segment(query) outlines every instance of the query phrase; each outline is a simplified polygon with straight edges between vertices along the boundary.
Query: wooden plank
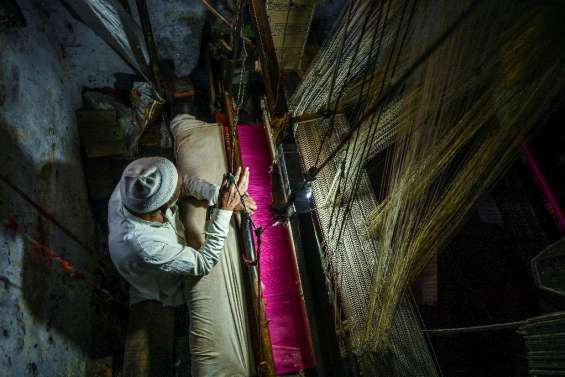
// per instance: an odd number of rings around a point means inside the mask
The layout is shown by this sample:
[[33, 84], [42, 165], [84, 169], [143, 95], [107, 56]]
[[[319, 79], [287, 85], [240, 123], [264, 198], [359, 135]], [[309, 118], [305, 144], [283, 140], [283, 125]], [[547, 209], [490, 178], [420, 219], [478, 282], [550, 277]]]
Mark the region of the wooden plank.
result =
[[285, 70], [302, 71], [303, 66], [302, 62], [304, 50], [310, 27], [315, 5], [315, 1], [309, 0], [296, 1], [280, 0], [267, 0], [266, 7], [272, 33], [273, 41], [280, 67]]

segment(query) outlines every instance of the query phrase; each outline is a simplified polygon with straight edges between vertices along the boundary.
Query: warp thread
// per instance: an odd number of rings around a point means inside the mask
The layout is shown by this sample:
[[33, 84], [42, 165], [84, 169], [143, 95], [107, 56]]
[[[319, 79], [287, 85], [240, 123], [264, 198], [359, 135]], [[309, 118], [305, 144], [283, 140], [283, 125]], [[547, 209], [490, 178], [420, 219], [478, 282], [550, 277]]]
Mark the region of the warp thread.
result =
[[[272, 180], [269, 154], [263, 127], [259, 125], [238, 124], [238, 130], [242, 161], [245, 166], [249, 166], [251, 171], [248, 192], [256, 201], [258, 208], [252, 216], [255, 223], [265, 225], [261, 232], [260, 277], [263, 288], [263, 293], [269, 325], [276, 370], [278, 374], [295, 372], [312, 367], [314, 363], [305, 311], [304, 303], [299, 291], [300, 283], [286, 229], [280, 226], [274, 227], [269, 225], [275, 216], [271, 207], [272, 201]], [[255, 238], [256, 244], [259, 239]]]

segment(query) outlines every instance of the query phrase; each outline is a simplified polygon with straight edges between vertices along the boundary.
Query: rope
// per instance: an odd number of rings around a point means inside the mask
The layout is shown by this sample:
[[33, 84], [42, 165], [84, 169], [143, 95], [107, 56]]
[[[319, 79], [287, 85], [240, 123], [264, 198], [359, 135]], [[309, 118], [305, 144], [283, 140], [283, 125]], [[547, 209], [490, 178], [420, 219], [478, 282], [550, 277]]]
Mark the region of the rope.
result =
[[[4, 223], [4, 227], [9, 230], [20, 235], [31, 244], [33, 250], [38, 254], [55, 263], [74, 280], [81, 281], [95, 291], [99, 292], [105, 296], [109, 301], [113, 301], [121, 306], [127, 307], [126, 303], [114, 296], [108, 291], [100, 287], [91, 281], [93, 279], [92, 275], [85, 271], [76, 268], [72, 262], [62, 257], [55, 251], [51, 248], [41, 243], [24, 231], [23, 226], [16, 222], [15, 218], [11, 217]], [[6, 278], [2, 279], [0, 278], [4, 283], [21, 289], [21, 287], [14, 284]]]
[[[11, 217], [5, 224], [6, 228], [21, 235], [30, 242], [35, 250], [59, 264], [62, 269], [68, 273], [73, 279], [83, 281], [95, 290], [100, 292], [111, 300], [123, 306], [127, 305], [107, 291], [88, 281], [91, 275], [87, 272], [76, 269], [71, 262], [59, 256], [54, 250], [40, 243], [23, 230], [22, 226], [16, 222], [15, 218]], [[93, 256], [97, 254], [95, 250], [89, 246], [54, 217], [50, 212], [35, 201], [21, 189], [10, 181], [7, 177], [0, 175], [0, 180], [3, 182], [22, 198], [38, 211], [39, 214], [61, 230], [66, 235]], [[104, 269], [98, 260], [96, 271], [103, 276], [106, 275]]]
[[38, 211], [39, 214], [57, 227], [66, 235], [74, 241], [84, 249], [93, 255], [95, 255], [96, 251], [88, 245], [72, 232], [51, 214], [50, 212], [35, 201], [26, 193], [21, 189], [10, 181], [6, 176], [0, 174], [0, 180], [3, 182], [11, 189]]

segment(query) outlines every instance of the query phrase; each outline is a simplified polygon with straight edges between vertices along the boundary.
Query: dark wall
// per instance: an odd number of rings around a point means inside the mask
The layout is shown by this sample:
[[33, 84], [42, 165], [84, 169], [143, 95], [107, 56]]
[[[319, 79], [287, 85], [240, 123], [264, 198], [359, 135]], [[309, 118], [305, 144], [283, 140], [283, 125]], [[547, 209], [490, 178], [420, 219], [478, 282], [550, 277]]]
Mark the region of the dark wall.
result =
[[21, 232], [17, 233], [5, 227], [0, 227], [0, 362], [0, 376], [82, 376], [91, 350], [93, 321], [92, 292], [89, 284], [69, 276], [58, 262], [45, 256], [45, 250], [49, 249], [82, 271], [93, 273], [98, 259], [94, 224], [89, 205], [82, 163], [75, 112], [81, 105], [81, 88], [86, 85], [103, 86], [113, 82], [112, 72], [130, 71], [97, 36], [70, 16], [59, 2], [41, 2], [22, 0], [17, 2], [25, 19], [25, 25], [2, 29], [0, 35], [0, 173], [51, 213], [95, 252], [90, 252], [72, 240], [4, 183], [0, 181], [0, 222], [16, 221]]

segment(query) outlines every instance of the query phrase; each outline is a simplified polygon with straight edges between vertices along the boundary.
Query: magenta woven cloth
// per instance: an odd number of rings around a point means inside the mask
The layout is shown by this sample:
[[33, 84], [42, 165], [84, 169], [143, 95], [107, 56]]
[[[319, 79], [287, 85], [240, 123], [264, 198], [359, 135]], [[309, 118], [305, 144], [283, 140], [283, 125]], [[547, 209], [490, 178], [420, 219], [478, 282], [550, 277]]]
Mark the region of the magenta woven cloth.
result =
[[[279, 225], [267, 228], [262, 235], [262, 240], [260, 262], [260, 276], [262, 284], [276, 369], [277, 374], [296, 372], [314, 366], [314, 362], [304, 302], [300, 294], [300, 280], [287, 229]], [[250, 180], [248, 192], [258, 204], [258, 209], [253, 216], [254, 223], [258, 226], [266, 225], [273, 217], [271, 208], [272, 200], [272, 185], [270, 169], [270, 158], [264, 129], [262, 125], [253, 125], [239, 124], [238, 128], [243, 166], [250, 166]]]

